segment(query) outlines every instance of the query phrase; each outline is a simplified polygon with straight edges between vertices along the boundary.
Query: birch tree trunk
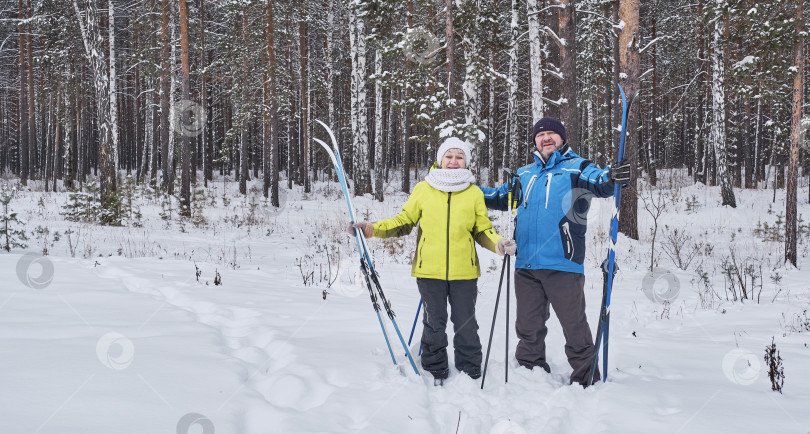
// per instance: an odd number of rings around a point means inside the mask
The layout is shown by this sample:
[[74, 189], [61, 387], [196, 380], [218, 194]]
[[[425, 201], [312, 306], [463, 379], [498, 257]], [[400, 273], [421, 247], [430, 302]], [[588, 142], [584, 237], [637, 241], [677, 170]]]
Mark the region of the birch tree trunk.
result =
[[169, 93], [168, 97], [169, 107], [169, 129], [168, 158], [170, 182], [168, 191], [170, 195], [174, 194], [176, 174], [176, 159], [175, 155], [176, 149], [175, 141], [176, 139], [174, 122], [177, 120], [176, 106], [177, 82], [174, 72], [177, 61], [177, 53], [175, 41], [176, 39], [174, 16], [171, 12], [169, 16], [170, 22], [169, 26], [170, 32], [170, 56]]
[[388, 108], [386, 124], [387, 124], [385, 141], [388, 154], [384, 160], [384, 176], [386, 182], [390, 180], [390, 175], [391, 165], [395, 164], [396, 158], [395, 149], [396, 151], [394, 131], [396, 130], [395, 125], [395, 115], [397, 111], [393, 105], [394, 93], [394, 89], [389, 89], [388, 94]]
[[[75, 92], [75, 118], [76, 126], [75, 130], [76, 162], [76, 179], [79, 183], [80, 188], [85, 183], [86, 167], [86, 163], [85, 138], [86, 134], [84, 109], [85, 105], [85, 99], [80, 92]], [[80, 81], [84, 76], [86, 67], [83, 62], [80, 68], [77, 68], [76, 75], [76, 79], [74, 82], [74, 88], [77, 88]]]
[[19, 157], [20, 176], [22, 185], [26, 187], [29, 176], [30, 157], [29, 150], [29, 124], [28, 88], [27, 75], [28, 71], [26, 50], [27, 40], [25, 36], [26, 30], [23, 23], [26, 18], [25, 6], [23, 0], [19, 0], [19, 18], [20, 22], [18, 25], [19, 47], [19, 81], [20, 85], [19, 104]]
[[325, 0], [327, 4], [327, 26], [324, 55], [326, 56], [326, 77], [327, 81], [326, 85], [327, 91], [328, 115], [328, 121], [331, 128], [335, 128], [334, 86], [334, 74], [333, 53], [334, 47], [333, 36], [335, 16], [333, 0]]
[[[694, 151], [693, 158], [694, 162], [693, 181], [707, 184], [707, 178], [704, 173], [705, 169], [704, 143], [703, 126], [704, 115], [703, 110], [705, 104], [704, 99], [704, 92], [699, 90], [697, 93], [694, 127]], [[703, 0], [697, 1], [697, 18], [696, 22], [697, 32], [697, 52], [698, 58], [706, 59], [706, 46], [707, 46], [703, 22], [701, 18], [703, 15]], [[705, 70], [705, 62], [702, 62], [700, 70], [702, 74]]]
[[[286, 117], [285, 127], [287, 140], [287, 163], [286, 167], [287, 185], [288, 190], [292, 188], [294, 178], [295, 168], [293, 161], [294, 150], [293, 137], [292, 115]], [[286, 45], [285, 62], [291, 82], [294, 80], [294, 71], [292, 57], [292, 44], [287, 43]], [[287, 34], [291, 34], [291, 25], [293, 12], [293, 8], [286, 8], [285, 20], [285, 30]], [[294, 113], [295, 97], [290, 97], [290, 113]]]
[[8, 134], [8, 129], [9, 119], [7, 119], [8, 113], [8, 108], [7, 104], [8, 98], [6, 94], [7, 88], [0, 89], [0, 144], [3, 144], [0, 147], [0, 171], [8, 171], [10, 165], [9, 164], [8, 155], [10, 146]]
[[[401, 138], [402, 176], [401, 191], [405, 193], [410, 193], [410, 171], [411, 163], [410, 128], [409, 121], [411, 112], [408, 104], [401, 104], [399, 112], [399, 137]], [[413, 29], [413, 0], [407, 0], [407, 8], [408, 12], [406, 21], [407, 25], [407, 31], [410, 33]], [[411, 87], [409, 86], [404, 90], [400, 89], [397, 96], [400, 100], [404, 99], [409, 100], [411, 95]], [[406, 60], [406, 70], [409, 75], [413, 66], [409, 57]]]
[[279, 177], [278, 175], [279, 163], [278, 130], [278, 118], [276, 98], [276, 90], [277, 85], [276, 80], [276, 58], [274, 32], [274, 0], [267, 0], [267, 27], [268, 65], [268, 95], [270, 126], [269, 150], [267, 144], [265, 147], [265, 162], [264, 195], [268, 198], [268, 186], [270, 189], [270, 197], [272, 206], [279, 207]]
[[115, 152], [113, 147], [111, 122], [110, 116], [109, 83], [106, 67], [106, 60], [103, 54], [101, 29], [99, 25], [99, 13], [96, 0], [86, 0], [85, 18], [79, 10], [77, 0], [73, 0], [73, 5], [79, 24], [86, 56], [90, 63], [96, 100], [96, 105], [101, 173], [100, 194], [103, 207], [109, 210], [115, 199], [116, 183]]
[[[28, 59], [27, 64], [28, 74], [27, 72], [28, 90], [28, 131], [29, 137], [28, 141], [29, 159], [29, 170], [28, 175], [30, 179], [38, 179], [38, 160], [39, 152], [37, 134], [36, 111], [34, 80], [33, 49], [34, 50], [32, 35], [33, 31], [31, 21], [27, 25], [27, 46], [26, 50]], [[28, 0], [26, 14], [29, 21], [32, 17], [32, 12], [31, 1]]]
[[[411, 155], [409, 143], [409, 127], [408, 120], [410, 115], [410, 111], [406, 104], [401, 104], [399, 120], [402, 156], [402, 178], [401, 191], [405, 193], [410, 193], [410, 179]], [[406, 90], [399, 90], [398, 94], [401, 101], [403, 96], [407, 97]]]
[[[508, 95], [507, 100], [507, 115], [506, 119], [507, 127], [507, 136], [504, 141], [503, 162], [502, 166], [511, 170], [517, 169], [513, 166], [515, 163], [515, 153], [519, 146], [518, 132], [518, 38], [520, 33], [519, 22], [519, 0], [512, 0], [511, 5], [510, 38], [510, 48], [508, 52], [509, 60], [507, 86]], [[536, 0], [529, 0], [529, 13], [536, 9]], [[534, 24], [538, 26], [537, 31], [537, 38], [539, 41], [539, 23]], [[536, 116], [534, 109], [534, 104], [532, 104], [532, 116]], [[542, 100], [539, 108], [542, 116]], [[531, 17], [537, 15], [530, 15], [530, 30], [531, 28]], [[532, 43], [532, 39], [530, 36], [530, 47]], [[539, 117], [532, 120], [539, 120]], [[540, 86], [542, 96], [542, 85], [541, 88]], [[532, 87], [534, 91], [534, 84]]]
[[161, 32], [160, 39], [161, 47], [160, 58], [161, 58], [160, 75], [160, 156], [162, 176], [161, 181], [161, 185], [164, 190], [171, 191], [172, 181], [169, 155], [170, 139], [170, 115], [171, 69], [171, 53], [169, 27], [169, 0], [161, 0]]
[[[657, 44], [648, 49], [652, 50], [651, 57], [651, 67], [652, 71], [650, 99], [650, 138], [646, 140], [647, 168], [649, 182], [654, 187], [657, 183], [657, 176], [656, 165], [657, 167], [656, 153], [659, 141], [658, 110], [656, 102], [658, 97], [657, 58]], [[652, 28], [651, 40], [656, 40], [657, 35], [656, 24], [656, 19], [653, 17], [651, 22]]]
[[62, 100], [63, 94], [62, 84], [60, 83], [57, 88], [56, 105], [56, 111], [54, 119], [55, 126], [54, 149], [54, 166], [52, 191], [57, 192], [57, 179], [62, 179], [62, 164], [63, 162], [60, 154], [61, 152], [61, 142], [63, 134], [62, 130], [63, 130], [61, 119]]
[[[497, 96], [497, 77], [491, 73], [489, 81], [489, 97], [487, 127], [487, 145], [489, 169], [488, 174], [488, 178], [490, 182], [495, 182], [499, 168], [495, 156], [495, 145], [496, 135], [495, 130], [497, 119], [496, 113], [499, 100]], [[498, 71], [499, 67], [497, 55], [498, 51], [493, 46], [490, 50], [489, 66], [492, 71]], [[497, 40], [499, 32], [499, 27], [496, 22], [491, 36], [493, 40]], [[493, 0], [493, 10], [499, 10], [498, 0]]]
[[4, 144], [0, 148], [0, 170], [10, 172], [9, 152], [10, 150], [9, 127], [10, 120], [8, 110], [8, 97], [7, 93], [8, 88], [0, 89], [0, 143]]
[[356, 4], [352, 4], [350, 9], [351, 93], [352, 132], [354, 157], [353, 155], [355, 181], [354, 190], [356, 196], [371, 192], [368, 151], [366, 99], [366, 53], [365, 24], [362, 18], [357, 16]]
[[[481, 65], [480, 60], [477, 18], [475, 24], [471, 26], [465, 38], [466, 45], [464, 50], [465, 62], [465, 75], [462, 87], [465, 122], [465, 139], [471, 146], [471, 155], [469, 164], [473, 161], [480, 163], [478, 156], [483, 134], [479, 131], [480, 121], [480, 104], [479, 81]], [[480, 9], [479, 1], [466, 3], [468, 7]], [[480, 170], [481, 164], [475, 164], [475, 175], [480, 179]]]
[[152, 80], [152, 84], [155, 88], [153, 92], [151, 107], [152, 119], [150, 127], [151, 145], [152, 148], [150, 182], [153, 187], [157, 188], [158, 184], [158, 175], [160, 161], [159, 157], [163, 149], [163, 137], [161, 125], [163, 121], [162, 114], [162, 81], [162, 77], [156, 80]]
[[447, 97], [449, 101], [453, 101], [453, 103], [448, 103], [446, 120], [454, 120], [454, 100], [454, 75], [455, 68], [454, 55], [454, 34], [455, 36], [453, 17], [453, 0], [446, 0], [445, 5], [445, 36], [446, 40], [445, 44], [446, 60], [446, 81]]
[[206, 43], [205, 8], [205, 0], [200, 0], [200, 33], [201, 47], [200, 54], [201, 86], [201, 110], [203, 114], [204, 129], [200, 137], [202, 142], [200, 147], [202, 155], [201, 157], [203, 177], [203, 185], [207, 188], [209, 180], [212, 180], [213, 172], [212, 173], [213, 142], [211, 138], [213, 127], [209, 113], [207, 87], [207, 75], [206, 71], [207, 63]]
[[114, 164], [116, 171], [119, 166], [119, 157], [118, 153], [119, 147], [118, 122], [118, 115], [117, 86], [115, 44], [115, 25], [114, 0], [109, 0], [108, 6], [109, 28], [109, 57], [108, 61], [109, 67], [109, 88], [111, 135], [112, 143], [111, 148]]
[[712, 108], [713, 120], [711, 130], [711, 138], [715, 151], [717, 177], [721, 186], [722, 205], [728, 205], [736, 209], [736, 201], [728, 170], [726, 146], [725, 103], [725, 97], [724, 84], [725, 80], [724, 63], [724, 48], [722, 40], [724, 28], [723, 16], [726, 5], [726, 0], [716, 0], [715, 7], [716, 7], [714, 29], [712, 37], [712, 81], [711, 85], [712, 95]]
[[[247, 195], [247, 182], [249, 175], [249, 170], [248, 131], [248, 97], [248, 68], [247, 53], [242, 53], [242, 79], [240, 85], [239, 118], [239, 129], [240, 133], [239, 138], [239, 192], [243, 195]], [[239, 17], [242, 36], [242, 38], [247, 38], [247, 34], [248, 18], [246, 12], [242, 12], [240, 19]]]
[[263, 74], [262, 87], [262, 157], [261, 161], [262, 171], [262, 191], [265, 198], [269, 197], [270, 178], [271, 174], [270, 170], [272, 161], [270, 141], [270, 126], [269, 99], [269, 79], [266, 69]]
[[[145, 175], [143, 161], [146, 155], [146, 147], [143, 135], [143, 130], [142, 111], [144, 111], [141, 104], [141, 87], [140, 66], [137, 62], [133, 67], [134, 71], [134, 94], [133, 98], [135, 126], [134, 127], [134, 138], [136, 146], [136, 183], [140, 183]], [[138, 52], [139, 33], [136, 26], [133, 33], [133, 48], [134, 52]]]
[[300, 132], [301, 138], [303, 163], [299, 173], [301, 182], [304, 186], [304, 191], [307, 193], [311, 192], [311, 179], [312, 175], [311, 171], [309, 135], [309, 78], [308, 65], [309, 61], [308, 48], [308, 31], [307, 27], [308, 15], [306, 8], [306, 3], [302, 3], [299, 18], [299, 76], [300, 80], [301, 122], [301, 128]]
[[797, 41], [795, 41], [794, 64], [796, 68], [793, 83], [792, 114], [790, 151], [786, 193], [786, 215], [785, 260], [790, 262], [793, 266], [797, 267], [797, 194], [799, 151], [800, 141], [802, 137], [801, 131], [802, 127], [802, 99], [803, 90], [802, 81], [804, 60], [803, 55], [803, 38], [797, 36], [802, 35], [803, 6], [801, 1], [797, 1], [795, 15]]
[[[749, 189], [755, 188], [755, 178], [754, 173], [756, 154], [753, 152], [756, 146], [754, 136], [752, 133], [753, 127], [752, 116], [751, 97], [745, 94], [744, 99], [744, 103], [743, 124], [746, 126], [743, 128], [745, 140], [750, 143], [743, 143], [743, 152], [745, 176], [744, 177], [744, 188]], [[746, 87], [751, 88], [752, 84], [751, 76], [749, 74], [746, 78]]]
[[[531, 85], [532, 123], [536, 122], [544, 116], [543, 85], [543, 37], [541, 29], [541, 19], [539, 11], [539, 0], [527, 0], [527, 10], [529, 29], [528, 35], [529, 41]], [[510, 77], [511, 75], [511, 62], [510, 64]], [[513, 22], [515, 21], [515, 17], [513, 17]]]
[[[374, 135], [374, 195], [377, 200], [382, 202], [384, 198], [383, 190], [384, 186], [383, 180], [384, 176], [383, 167], [383, 160], [384, 154], [383, 149], [383, 90], [379, 79], [375, 81], [375, 103], [374, 124], [375, 128]], [[375, 50], [375, 76], [379, 78], [383, 75], [382, 64], [382, 55], [380, 47]]]
[[[150, 152], [152, 140], [152, 127], [153, 123], [152, 114], [152, 106], [149, 96], [145, 95], [139, 107], [139, 111], [144, 110], [142, 124], [140, 128], [139, 140], [143, 142], [141, 153], [141, 167], [139, 168], [140, 178], [140, 182], [144, 182], [147, 178], [148, 174], [149, 163], [151, 156]], [[144, 81], [144, 86], [148, 88], [150, 80], [146, 79]], [[136, 93], [140, 96], [140, 91]]]
[[[51, 149], [51, 145], [50, 141], [52, 137], [50, 129], [53, 125], [53, 117], [52, 113], [53, 105], [53, 93], [48, 94], [48, 108], [46, 112], [48, 117], [47, 123], [43, 123], [43, 128], [45, 128], [44, 153], [43, 179], [44, 181], [45, 192], [49, 192], [50, 180], [50, 164], [52, 164], [52, 159], [50, 151]], [[53, 75], [50, 73], [49, 81], [53, 82]]]

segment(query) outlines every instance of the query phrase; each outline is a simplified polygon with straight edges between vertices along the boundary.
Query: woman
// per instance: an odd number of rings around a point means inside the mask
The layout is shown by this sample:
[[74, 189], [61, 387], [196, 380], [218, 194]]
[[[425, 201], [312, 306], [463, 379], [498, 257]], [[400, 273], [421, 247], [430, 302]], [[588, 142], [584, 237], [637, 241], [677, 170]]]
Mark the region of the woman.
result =
[[437, 151], [437, 159], [424, 181], [417, 184], [398, 216], [377, 222], [359, 222], [347, 228], [352, 235], [359, 228], [367, 239], [373, 236], [383, 238], [407, 235], [419, 223], [417, 247], [413, 258], [411, 274], [415, 277], [424, 304], [422, 345], [423, 349], [421, 360], [422, 367], [434, 376], [436, 384], [441, 385], [449, 373], [447, 351], [447, 302], [451, 309], [450, 319], [454, 327], [454, 351], [456, 368], [475, 379], [480, 378], [482, 354], [475, 312], [477, 293], [477, 279], [480, 275], [480, 265], [473, 241], [500, 255], [515, 253], [515, 241], [504, 239], [493, 230], [487, 212], [482, 191], [475, 184], [475, 178], [468, 168], [471, 155], [470, 146], [459, 138], [451, 137], [444, 141]]

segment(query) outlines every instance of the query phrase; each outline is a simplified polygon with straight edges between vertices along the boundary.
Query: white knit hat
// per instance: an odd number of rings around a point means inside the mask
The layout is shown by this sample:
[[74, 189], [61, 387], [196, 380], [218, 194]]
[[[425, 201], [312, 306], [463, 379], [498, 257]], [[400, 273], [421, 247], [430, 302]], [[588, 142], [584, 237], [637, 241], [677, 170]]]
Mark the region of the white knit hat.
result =
[[441, 162], [444, 155], [448, 150], [456, 148], [462, 150], [465, 156], [466, 166], [470, 168], [472, 158], [471, 149], [470, 145], [466, 142], [458, 138], [454, 137], [449, 137], [442, 143], [438, 149], [437, 154], [436, 160], [441, 167]]

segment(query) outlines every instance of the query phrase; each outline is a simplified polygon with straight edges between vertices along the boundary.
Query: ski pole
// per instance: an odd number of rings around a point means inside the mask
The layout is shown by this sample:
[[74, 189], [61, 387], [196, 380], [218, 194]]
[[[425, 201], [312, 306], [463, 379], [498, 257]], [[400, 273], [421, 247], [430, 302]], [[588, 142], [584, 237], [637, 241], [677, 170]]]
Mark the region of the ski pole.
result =
[[[505, 383], [508, 383], [509, 351], [509, 333], [510, 323], [509, 319], [510, 311], [510, 288], [511, 266], [511, 260], [510, 255], [505, 254], [506, 282], [506, 295], [505, 348]], [[507, 229], [506, 236], [514, 238], [512, 232], [512, 219], [514, 215], [516, 206], [513, 201], [517, 196], [515, 189], [518, 183], [513, 183], [514, 175], [507, 170], [505, 170], [507, 174], [508, 184], [508, 202]]]
[[[481, 390], [484, 387], [489, 358], [496, 320], [501, 291], [502, 289], [504, 276], [505, 272], [507, 276], [507, 311], [506, 330], [507, 334], [506, 339], [506, 358], [505, 379], [508, 383], [508, 329], [509, 325], [508, 314], [508, 299], [509, 277], [508, 273], [506, 273], [510, 263], [509, 255], [505, 254], [503, 259], [502, 268], [498, 289], [496, 296], [496, 301], [493, 313], [493, 316], [484, 367], [482, 374]], [[510, 211], [512, 207], [512, 175], [507, 168], [503, 170], [507, 175], [507, 206]], [[507, 222], [507, 234], [509, 233], [511, 225], [509, 219]]]
[[417, 375], [422, 376], [416, 365], [408, 346], [405, 342], [400, 330], [390, 303], [386, 297], [380, 282], [376, 271], [373, 266], [370, 257], [363, 232], [358, 230], [358, 237], [361, 241], [365, 256], [369, 265], [369, 270], [371, 279], [382, 301], [382, 303], [398, 337], [400, 342], [404, 349], [407, 357], [414, 371]]
[[504, 274], [506, 270], [506, 263], [507, 259], [505, 256], [500, 279], [500, 281], [496, 297], [495, 307], [493, 312], [493, 316], [487, 350], [482, 377], [481, 389], [483, 390], [485, 381], [491, 347], [492, 339], [494, 331], [498, 308], [499, 301], [503, 282]]
[[510, 324], [509, 319], [510, 307], [509, 309], [510, 301], [509, 303], [510, 298], [509, 293], [510, 286], [511, 262], [510, 255], [506, 254], [505, 257], [505, 267], [507, 270], [506, 277], [507, 281], [506, 288], [506, 310], [505, 333], [505, 383], [508, 383], [509, 352], [509, 326]]
[[[414, 320], [414, 322], [410, 334], [408, 342], [408, 346], [410, 347], [412, 339], [418, 319], [422, 304], [422, 299], [420, 298], [419, 304], [417, 310]], [[419, 354], [421, 357], [422, 348], [422, 344], [420, 340], [420, 345]]]

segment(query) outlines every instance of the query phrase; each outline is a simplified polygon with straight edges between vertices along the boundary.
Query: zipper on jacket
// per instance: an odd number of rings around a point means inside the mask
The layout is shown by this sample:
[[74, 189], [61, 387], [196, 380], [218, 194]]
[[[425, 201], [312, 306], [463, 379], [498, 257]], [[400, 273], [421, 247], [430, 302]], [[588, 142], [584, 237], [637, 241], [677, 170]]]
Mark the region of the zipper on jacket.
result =
[[474, 257], [475, 259], [475, 251], [474, 244], [472, 238], [469, 239], [469, 240], [471, 247], [471, 265], [475, 266]]
[[[562, 226], [563, 232], [564, 237], [565, 235], [565, 241], [568, 245], [568, 249], [570, 253], [568, 260], [573, 260], [574, 252], [574, 247], [572, 238], [570, 233], [569, 222], [565, 222]], [[565, 251], [565, 246], [563, 246]]]
[[447, 212], [446, 241], [446, 279], [444, 279], [449, 281], [449, 252], [450, 238], [449, 234], [450, 220], [450, 205], [452, 192], [448, 192], [447, 208]]
[[420, 248], [419, 249], [419, 264], [418, 268], [421, 268], [423, 258], [422, 251], [426, 243], [426, 239], [424, 236], [421, 241], [422, 241], [422, 244]]
[[537, 177], [537, 175], [533, 175], [529, 182], [526, 193], [526, 197], [524, 198], [523, 203], [524, 208], [528, 207], [527, 206], [529, 195], [531, 191], [534, 182]]
[[547, 209], [548, 202], [550, 189], [550, 185], [553, 174], [551, 173], [547, 173], [546, 189], [545, 208]]

